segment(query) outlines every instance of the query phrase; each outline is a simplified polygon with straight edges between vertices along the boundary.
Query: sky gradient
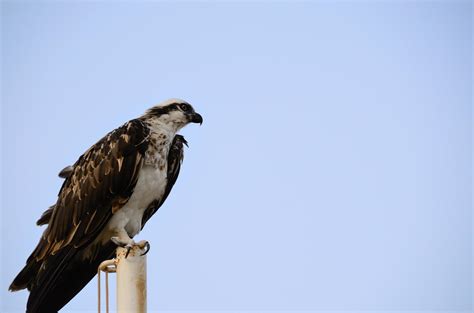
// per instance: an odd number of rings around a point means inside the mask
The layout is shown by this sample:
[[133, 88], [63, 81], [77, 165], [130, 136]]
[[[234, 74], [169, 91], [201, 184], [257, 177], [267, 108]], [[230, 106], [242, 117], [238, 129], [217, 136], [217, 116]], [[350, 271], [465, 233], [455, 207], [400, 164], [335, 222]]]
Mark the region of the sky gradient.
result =
[[[34, 222], [55, 199], [62, 181], [56, 175], [64, 166], [74, 163], [86, 149], [111, 130], [163, 100], [174, 96], [189, 101], [204, 118], [203, 126], [190, 125], [181, 132], [189, 142], [180, 176], [166, 203], [136, 238], [150, 240], [148, 310], [172, 311], [377, 310], [421, 310], [470, 311], [472, 307], [472, 151], [472, 3], [468, 1], [312, 2], [173, 3], [169, 2], [2, 2], [1, 211], [1, 312], [22, 312], [28, 292], [8, 293], [7, 288], [35, 246], [43, 230]], [[85, 312], [96, 308], [96, 280], [92, 281], [63, 312]]]

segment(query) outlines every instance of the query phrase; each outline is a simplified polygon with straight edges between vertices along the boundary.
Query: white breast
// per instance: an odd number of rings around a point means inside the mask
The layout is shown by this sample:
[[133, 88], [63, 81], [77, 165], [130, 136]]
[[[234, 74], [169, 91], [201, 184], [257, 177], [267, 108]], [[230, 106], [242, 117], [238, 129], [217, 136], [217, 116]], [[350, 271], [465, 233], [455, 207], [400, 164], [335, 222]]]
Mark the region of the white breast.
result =
[[138, 180], [134, 190], [128, 202], [118, 211], [114, 214], [108, 224], [107, 228], [113, 232], [120, 229], [125, 229], [131, 238], [134, 236], [141, 230], [141, 223], [144, 212], [151, 202], [162, 197], [164, 193], [167, 183], [166, 170], [144, 165], [141, 169], [138, 175]]
[[124, 229], [132, 239], [141, 229], [141, 223], [144, 212], [152, 201], [162, 198], [167, 184], [167, 160], [170, 143], [175, 134], [174, 130], [169, 130], [158, 121], [151, 121], [148, 125], [151, 130], [149, 138], [149, 147], [145, 154], [143, 164], [138, 175], [137, 183], [131, 196], [127, 203], [120, 209], [114, 213], [107, 225], [107, 232], [104, 232], [103, 240], [109, 240], [111, 235]]

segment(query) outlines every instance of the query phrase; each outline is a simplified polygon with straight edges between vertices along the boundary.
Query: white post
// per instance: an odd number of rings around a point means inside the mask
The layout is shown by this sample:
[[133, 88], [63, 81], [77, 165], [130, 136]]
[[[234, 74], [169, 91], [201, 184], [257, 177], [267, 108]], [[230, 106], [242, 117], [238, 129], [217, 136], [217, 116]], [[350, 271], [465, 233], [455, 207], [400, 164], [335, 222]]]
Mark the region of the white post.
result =
[[146, 268], [146, 255], [141, 255], [146, 251], [137, 246], [132, 247], [126, 259], [127, 249], [123, 248], [117, 248], [116, 272], [117, 276], [117, 313], [146, 313], [147, 309], [146, 305], [147, 301], [146, 296], [147, 291]]

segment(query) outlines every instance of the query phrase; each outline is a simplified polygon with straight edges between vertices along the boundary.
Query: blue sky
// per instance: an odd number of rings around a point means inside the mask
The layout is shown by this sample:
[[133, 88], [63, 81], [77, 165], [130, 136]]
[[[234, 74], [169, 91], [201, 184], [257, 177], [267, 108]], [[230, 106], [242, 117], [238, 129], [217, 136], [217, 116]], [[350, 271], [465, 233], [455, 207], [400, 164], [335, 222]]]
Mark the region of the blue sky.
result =
[[[232, 310], [236, 311], [285, 310], [425, 310], [470, 311], [472, 297], [471, 126], [472, 116], [472, 3], [468, 1], [286, 2], [119, 2], [2, 2], [2, 120], [1, 241], [1, 312], [21, 312], [28, 292], [8, 293], [6, 289], [38, 241], [42, 230], [33, 223], [55, 199], [61, 183], [57, 171], [74, 161], [101, 136], [159, 102], [172, 97], [185, 98], [204, 116], [202, 128], [192, 124], [181, 132], [189, 142], [181, 174], [168, 201], [137, 238], [150, 240], [149, 267], [149, 310]], [[95, 280], [67, 306], [65, 312], [83, 312], [96, 309], [96, 284]]]

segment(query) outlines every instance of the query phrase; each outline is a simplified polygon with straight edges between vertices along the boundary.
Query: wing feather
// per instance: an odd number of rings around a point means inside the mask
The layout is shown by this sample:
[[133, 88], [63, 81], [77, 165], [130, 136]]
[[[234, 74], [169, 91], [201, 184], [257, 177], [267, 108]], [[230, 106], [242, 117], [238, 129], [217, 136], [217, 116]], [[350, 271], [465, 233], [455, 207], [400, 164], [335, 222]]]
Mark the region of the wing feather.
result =
[[[56, 204], [49, 209], [37, 223], [48, 224], [37, 246], [28, 259], [25, 267], [16, 277], [10, 287], [11, 291], [26, 288], [30, 290], [35, 289], [35, 299], [28, 303], [33, 307], [40, 305], [51, 290], [56, 290], [55, 282], [67, 267], [60, 264], [67, 264], [68, 260], [74, 258], [78, 251], [93, 241], [104, 227], [118, 206], [123, 206], [132, 194], [148, 143], [149, 128], [140, 120], [136, 119], [128, 122], [121, 127], [108, 134], [84, 153], [73, 166], [68, 168], [65, 180], [60, 190]], [[120, 162], [116, 161], [120, 157]]]
[[[115, 198], [120, 197], [123, 204], [123, 199], [128, 199], [132, 192], [137, 180], [138, 172], [146, 147], [146, 142], [142, 139], [148, 136], [148, 128], [139, 120], [132, 120], [104, 137], [84, 154], [79, 159], [73, 166], [73, 170], [65, 182], [58, 197], [58, 201], [52, 215], [50, 223], [43, 236], [49, 244], [44, 249], [51, 251], [60, 249], [69, 244], [79, 247], [94, 240], [104, 224], [112, 215], [112, 208]], [[121, 165], [115, 159], [122, 158]], [[122, 169], [124, 162], [128, 165]]]

